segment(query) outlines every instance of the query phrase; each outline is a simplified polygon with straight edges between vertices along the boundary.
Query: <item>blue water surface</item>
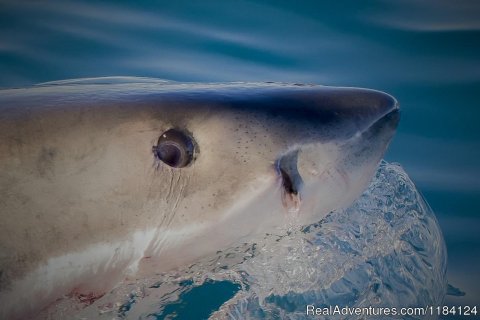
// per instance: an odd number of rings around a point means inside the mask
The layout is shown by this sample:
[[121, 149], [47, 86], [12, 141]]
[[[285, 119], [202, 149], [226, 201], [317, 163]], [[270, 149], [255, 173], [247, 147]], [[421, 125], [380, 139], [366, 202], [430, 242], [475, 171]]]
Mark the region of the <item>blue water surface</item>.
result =
[[70, 78], [123, 75], [156, 77], [181, 81], [267, 81], [310, 82], [328, 85], [369, 87], [389, 92], [400, 101], [403, 121], [385, 159], [401, 163], [423, 193], [437, 215], [447, 243], [449, 282], [467, 294], [460, 297], [448, 296], [446, 303], [453, 305], [480, 305], [480, 172], [480, 108], [478, 97], [480, 90], [480, 2], [435, 0], [375, 1], [179, 1], [32, 1], [0, 0], [0, 87], [19, 87], [46, 81]]

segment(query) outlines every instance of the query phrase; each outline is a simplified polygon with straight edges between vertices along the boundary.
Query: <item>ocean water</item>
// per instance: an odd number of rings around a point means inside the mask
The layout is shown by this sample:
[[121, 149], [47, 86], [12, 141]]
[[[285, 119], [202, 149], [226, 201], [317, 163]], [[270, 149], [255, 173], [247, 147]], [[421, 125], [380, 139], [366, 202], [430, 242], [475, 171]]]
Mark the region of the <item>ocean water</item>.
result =
[[[121, 75], [154, 77], [180, 81], [268, 81], [309, 82], [330, 85], [368, 87], [389, 92], [397, 98], [402, 108], [402, 119], [396, 136], [386, 156], [387, 161], [400, 162], [435, 212], [448, 250], [447, 281], [465, 293], [461, 296], [448, 295], [445, 302], [450, 305], [480, 305], [480, 180], [480, 106], [478, 100], [480, 88], [480, 3], [476, 1], [355, 1], [331, 2], [309, 1], [132, 1], [24, 1], [0, 0], [0, 87], [19, 87], [47, 81], [71, 78]], [[226, 288], [212, 284], [213, 296], [229, 299], [229, 283]]]

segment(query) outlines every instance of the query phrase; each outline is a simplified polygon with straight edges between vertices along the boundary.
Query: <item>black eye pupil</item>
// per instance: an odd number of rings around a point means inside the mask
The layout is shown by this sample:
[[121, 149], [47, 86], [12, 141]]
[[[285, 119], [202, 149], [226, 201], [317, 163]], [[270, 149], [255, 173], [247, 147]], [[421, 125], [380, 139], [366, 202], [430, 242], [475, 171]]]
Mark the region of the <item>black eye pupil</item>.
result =
[[175, 168], [183, 168], [190, 164], [193, 159], [194, 153], [194, 143], [193, 138], [181, 130], [177, 129], [171, 129], [164, 132], [159, 138], [157, 146], [153, 146], [153, 151], [156, 157], [163, 162], [168, 165]]
[[175, 167], [176, 167], [180, 164], [182, 157], [182, 153], [178, 146], [171, 144], [165, 143], [163, 144], [158, 146], [157, 149], [157, 154], [158, 158], [170, 166]]

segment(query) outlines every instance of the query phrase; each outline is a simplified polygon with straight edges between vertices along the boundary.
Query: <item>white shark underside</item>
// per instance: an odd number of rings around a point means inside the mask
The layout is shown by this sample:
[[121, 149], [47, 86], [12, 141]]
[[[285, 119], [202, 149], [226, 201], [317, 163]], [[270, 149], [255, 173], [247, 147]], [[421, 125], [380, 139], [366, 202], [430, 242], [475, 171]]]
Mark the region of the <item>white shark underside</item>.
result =
[[171, 269], [255, 236], [281, 229], [289, 219], [305, 224], [317, 221], [331, 211], [348, 206], [366, 187], [394, 132], [399, 118], [398, 105], [390, 95], [365, 89], [267, 83], [185, 84], [150, 79], [122, 78], [66, 81], [24, 89], [0, 90], [0, 315], [3, 319], [28, 316], [65, 294], [101, 294], [123, 279]]

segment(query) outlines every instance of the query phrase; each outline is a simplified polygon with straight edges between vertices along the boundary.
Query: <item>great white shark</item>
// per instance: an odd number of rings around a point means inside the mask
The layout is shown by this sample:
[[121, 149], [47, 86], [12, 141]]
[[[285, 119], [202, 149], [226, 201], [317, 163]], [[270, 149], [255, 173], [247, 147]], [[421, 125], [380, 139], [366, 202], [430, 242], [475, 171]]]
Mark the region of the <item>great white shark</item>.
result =
[[333, 210], [348, 207], [367, 186], [395, 131], [399, 118], [398, 102], [391, 96], [375, 90], [280, 83], [182, 83], [140, 78], [102, 78], [54, 82], [26, 88], [0, 90], [0, 319], [30, 317], [60, 297], [70, 294], [102, 294], [124, 279], [172, 269], [243, 241], [248, 242], [256, 236], [282, 229], [289, 220], [304, 225], [318, 221]]

